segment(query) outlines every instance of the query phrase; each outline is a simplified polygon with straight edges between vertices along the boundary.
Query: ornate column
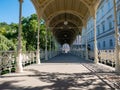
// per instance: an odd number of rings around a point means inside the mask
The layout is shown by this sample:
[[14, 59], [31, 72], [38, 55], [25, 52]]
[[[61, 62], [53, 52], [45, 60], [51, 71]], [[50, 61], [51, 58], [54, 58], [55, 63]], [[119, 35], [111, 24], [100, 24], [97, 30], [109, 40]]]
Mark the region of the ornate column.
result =
[[88, 32], [87, 34], [87, 27], [86, 30], [86, 54], [85, 59], [88, 60], [88, 47], [87, 36]]
[[95, 10], [93, 19], [94, 21], [94, 63], [96, 63], [97, 65], [98, 61], [98, 54], [97, 41], [96, 28], [96, 12]]
[[41, 23], [40, 25], [40, 20], [38, 20], [38, 26], [37, 39], [37, 51], [36, 55], [37, 53], [36, 58], [36, 63], [38, 64], [42, 63], [40, 61], [40, 38], [39, 40], [40, 34], [39, 36], [40, 32], [40, 27]]
[[18, 35], [18, 41], [17, 54], [17, 62], [16, 60], [17, 63], [16, 68], [16, 72], [22, 72], [23, 71], [22, 62], [22, 39], [21, 41], [22, 37], [21, 35], [22, 31], [21, 21], [22, 15], [22, 6], [23, 0], [19, 0], [19, 22]]
[[53, 40], [53, 36], [51, 36], [51, 57], [55, 56], [53, 54], [54, 52], [53, 47], [54, 49]]
[[[81, 58], [84, 58], [83, 51], [83, 37], [81, 33]], [[83, 29], [82, 28], [82, 30], [83, 30]]]
[[54, 50], [54, 56], [56, 56], [56, 50], [57, 52], [56, 47], [56, 42], [55, 37], [53, 37], [54, 45], [53, 52]]
[[116, 72], [120, 72], [120, 65], [119, 52], [119, 32], [118, 28], [117, 15], [116, 4], [116, 0], [113, 0], [114, 8], [114, 22], [115, 36], [115, 55], [116, 59], [115, 64], [116, 64], [115, 68]]
[[51, 31], [50, 33], [50, 38], [49, 36], [50, 40], [50, 59], [51, 57], [51, 49], [52, 51], [51, 46]]
[[48, 28], [46, 28], [46, 32], [45, 39], [46, 40], [45, 45], [45, 60], [48, 60], [48, 55], [47, 42], [47, 33], [48, 29], [47, 31]]

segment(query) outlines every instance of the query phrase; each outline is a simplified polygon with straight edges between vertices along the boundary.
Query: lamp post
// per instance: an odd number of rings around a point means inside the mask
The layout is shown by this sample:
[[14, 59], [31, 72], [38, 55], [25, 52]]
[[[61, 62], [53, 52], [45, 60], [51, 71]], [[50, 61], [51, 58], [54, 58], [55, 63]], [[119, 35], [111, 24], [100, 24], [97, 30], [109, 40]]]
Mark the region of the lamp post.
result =
[[16, 72], [22, 72], [23, 71], [22, 62], [22, 39], [21, 41], [22, 37], [21, 35], [22, 31], [21, 21], [22, 15], [22, 6], [23, 0], [19, 0], [19, 22], [18, 35], [18, 41], [17, 54], [17, 59], [16, 63], [17, 61]]
[[115, 60], [116, 65], [115, 68], [116, 72], [120, 72], [120, 65], [119, 52], [119, 33], [118, 26], [117, 17], [116, 4], [116, 0], [113, 0], [114, 8], [114, 20], [115, 34], [115, 52], [116, 62]]

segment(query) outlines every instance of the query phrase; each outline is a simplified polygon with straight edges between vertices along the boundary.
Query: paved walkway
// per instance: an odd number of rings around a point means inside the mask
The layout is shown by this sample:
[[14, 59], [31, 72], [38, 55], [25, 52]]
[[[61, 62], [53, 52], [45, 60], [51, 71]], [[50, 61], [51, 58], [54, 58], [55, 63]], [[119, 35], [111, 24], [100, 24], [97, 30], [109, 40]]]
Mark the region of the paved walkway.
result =
[[107, 67], [103, 65], [99, 64], [96, 65], [89, 61], [86, 61], [77, 57], [73, 56], [69, 54], [63, 54], [65, 55], [60, 55], [51, 59], [47, 61], [42, 62], [42, 64], [38, 65], [33, 65], [25, 67], [23, 73], [17, 73], [7, 74], [1, 77], [0, 80], [0, 90], [120, 90], [119, 84], [120, 76], [115, 73], [113, 68]]

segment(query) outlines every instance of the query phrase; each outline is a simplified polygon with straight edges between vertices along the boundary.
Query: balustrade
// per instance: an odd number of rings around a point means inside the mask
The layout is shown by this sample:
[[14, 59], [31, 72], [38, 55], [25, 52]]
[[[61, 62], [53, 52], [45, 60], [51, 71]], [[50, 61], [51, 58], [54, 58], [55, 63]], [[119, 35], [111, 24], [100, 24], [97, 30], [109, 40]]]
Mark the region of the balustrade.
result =
[[12, 51], [7, 52], [3, 51], [0, 51], [0, 74], [10, 73], [11, 72], [15, 72], [16, 58], [16, 53]]
[[85, 51], [81, 49], [73, 49], [73, 51], [72, 49], [70, 53], [74, 55], [78, 56], [82, 58], [85, 58]]
[[[115, 51], [113, 50], [99, 50], [98, 53], [98, 57], [99, 63], [105, 64], [110, 66], [115, 67]], [[94, 52], [93, 51], [89, 51], [89, 55], [88, 53], [89, 57], [89, 59], [92, 60], [94, 60]]]
[[[15, 72], [16, 68], [16, 54], [18, 54], [14, 51], [0, 51], [0, 75], [8, 73]], [[23, 67], [31, 64], [36, 63], [36, 52], [32, 51], [28, 52], [23, 52], [22, 55], [22, 63]]]
[[[100, 63], [114, 67], [115, 67], [115, 51], [113, 50], [99, 50], [98, 53], [98, 57], [99, 63]], [[85, 50], [84, 52], [81, 48], [81, 50], [75, 49], [73, 50], [71, 50], [71, 54], [78, 56], [82, 58], [85, 58]], [[92, 60], [93, 62], [94, 58], [94, 51], [88, 51], [88, 56], [89, 60]]]
[[23, 52], [22, 55], [22, 65], [25, 66], [35, 63], [36, 63], [36, 52], [32, 51], [28, 52]]

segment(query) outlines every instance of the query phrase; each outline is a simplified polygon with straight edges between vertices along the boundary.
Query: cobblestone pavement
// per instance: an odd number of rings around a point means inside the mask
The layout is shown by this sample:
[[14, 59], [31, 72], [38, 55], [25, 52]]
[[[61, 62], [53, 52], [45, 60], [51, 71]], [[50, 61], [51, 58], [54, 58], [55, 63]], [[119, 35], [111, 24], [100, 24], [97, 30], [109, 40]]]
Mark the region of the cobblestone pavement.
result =
[[53, 58], [47, 61], [42, 61], [42, 64], [38, 65], [34, 65], [28, 66], [24, 68], [24, 72], [20, 73], [16, 73], [8, 74], [1, 76], [0, 81], [0, 90], [120, 90], [120, 86], [119, 82], [120, 80], [120, 76], [115, 73], [113, 68], [100, 64], [94, 64], [90, 61], [86, 61], [75, 56], [73, 56], [69, 54], [64, 54]]

